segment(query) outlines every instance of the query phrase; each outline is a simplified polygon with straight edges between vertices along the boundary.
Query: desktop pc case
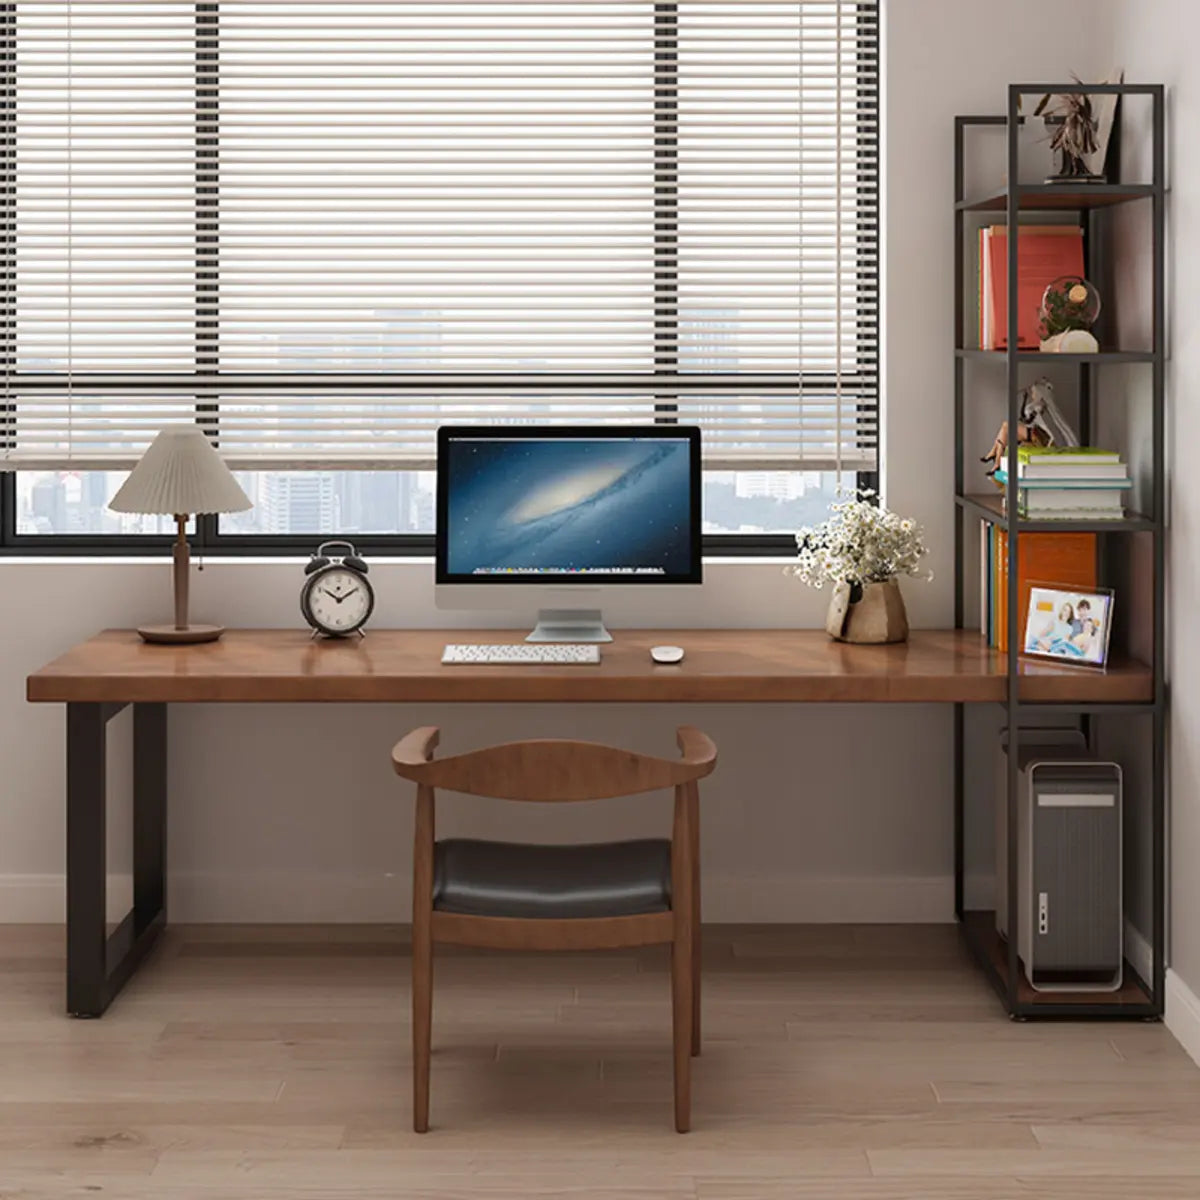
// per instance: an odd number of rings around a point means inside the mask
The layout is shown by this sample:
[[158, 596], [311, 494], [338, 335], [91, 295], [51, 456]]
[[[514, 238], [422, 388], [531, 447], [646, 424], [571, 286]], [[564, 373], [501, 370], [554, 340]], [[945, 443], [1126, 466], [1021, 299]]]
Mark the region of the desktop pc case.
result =
[[[1122, 773], [1118, 764], [1090, 759], [1082, 733], [1076, 730], [1034, 729], [1021, 731], [1018, 791], [1018, 953], [1028, 982], [1035, 991], [1116, 991], [1123, 983]], [[1008, 936], [1007, 738], [1004, 734], [999, 762], [996, 813], [996, 920], [999, 933]]]

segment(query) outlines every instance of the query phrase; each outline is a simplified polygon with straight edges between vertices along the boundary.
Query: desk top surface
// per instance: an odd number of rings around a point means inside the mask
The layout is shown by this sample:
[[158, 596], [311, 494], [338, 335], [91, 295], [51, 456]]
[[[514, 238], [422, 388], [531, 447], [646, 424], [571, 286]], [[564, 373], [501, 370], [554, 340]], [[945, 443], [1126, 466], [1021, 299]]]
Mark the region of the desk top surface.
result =
[[[756, 702], [980, 702], [1006, 699], [1005, 661], [972, 631], [913, 631], [909, 642], [885, 647], [838, 644], [818, 630], [618, 630], [596, 666], [446, 666], [439, 661], [446, 642], [518, 642], [524, 631], [460, 630], [371, 630], [364, 639], [313, 641], [306, 632], [291, 630], [229, 630], [219, 642], [192, 646], [146, 645], [132, 631], [108, 630], [78, 645], [27, 678], [27, 699], [40, 702]], [[1119, 663], [1104, 673], [1040, 662], [1024, 662], [1022, 666], [1022, 700], [1085, 703], [1140, 703], [1153, 699], [1152, 675], [1142, 663]], [[654, 665], [649, 647], [662, 643], [683, 646], [687, 656], [679, 665]]]

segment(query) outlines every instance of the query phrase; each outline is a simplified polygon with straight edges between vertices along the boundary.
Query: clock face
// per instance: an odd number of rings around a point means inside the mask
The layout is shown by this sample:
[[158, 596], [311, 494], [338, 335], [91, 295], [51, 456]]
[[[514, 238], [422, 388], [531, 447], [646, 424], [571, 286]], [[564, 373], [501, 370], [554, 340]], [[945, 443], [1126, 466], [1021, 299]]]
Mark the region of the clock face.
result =
[[317, 629], [328, 634], [339, 635], [353, 633], [368, 619], [373, 605], [373, 596], [369, 584], [360, 574], [347, 568], [334, 566], [315, 575], [309, 580], [306, 589], [306, 614]]

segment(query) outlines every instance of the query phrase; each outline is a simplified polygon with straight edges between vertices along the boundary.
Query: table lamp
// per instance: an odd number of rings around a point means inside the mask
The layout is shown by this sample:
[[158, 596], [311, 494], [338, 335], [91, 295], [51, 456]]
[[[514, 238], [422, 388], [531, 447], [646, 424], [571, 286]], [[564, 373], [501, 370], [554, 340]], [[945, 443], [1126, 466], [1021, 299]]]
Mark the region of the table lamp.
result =
[[178, 644], [216, 641], [225, 630], [219, 626], [188, 623], [189, 549], [185, 528], [190, 515], [242, 511], [251, 507], [251, 502], [197, 424], [182, 424], [165, 428], [155, 438], [108, 506], [115, 512], [173, 515], [177, 523], [177, 538], [174, 545], [174, 624], [139, 627], [138, 632], [145, 642]]

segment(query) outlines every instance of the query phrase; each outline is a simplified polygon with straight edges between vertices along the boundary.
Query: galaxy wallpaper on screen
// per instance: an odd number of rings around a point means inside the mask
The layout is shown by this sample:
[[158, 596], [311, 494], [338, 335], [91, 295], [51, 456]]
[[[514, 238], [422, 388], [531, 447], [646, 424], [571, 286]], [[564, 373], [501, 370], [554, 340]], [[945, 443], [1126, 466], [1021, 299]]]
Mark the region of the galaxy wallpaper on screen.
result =
[[639, 569], [644, 572], [685, 575], [690, 572], [690, 448], [687, 439], [481, 439], [451, 439], [446, 448], [447, 498], [447, 571], [453, 575], [516, 571], [586, 571]]

